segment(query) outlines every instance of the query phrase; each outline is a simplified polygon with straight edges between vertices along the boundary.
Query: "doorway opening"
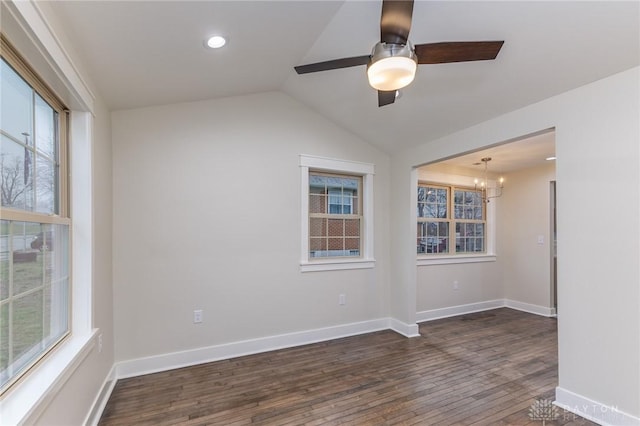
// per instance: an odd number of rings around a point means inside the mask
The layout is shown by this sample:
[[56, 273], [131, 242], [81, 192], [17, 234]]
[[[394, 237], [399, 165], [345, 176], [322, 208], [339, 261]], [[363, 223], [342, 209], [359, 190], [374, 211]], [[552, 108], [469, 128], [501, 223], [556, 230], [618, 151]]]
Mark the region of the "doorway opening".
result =
[[[465, 313], [462, 309], [476, 310], [491, 309], [498, 302], [504, 301], [504, 305], [546, 316], [555, 316], [557, 309], [557, 273], [555, 203], [555, 130], [550, 129], [484, 149], [441, 160], [417, 168], [418, 181], [416, 250], [417, 255], [416, 310], [419, 322], [446, 311], [452, 314]], [[501, 197], [488, 199], [485, 221], [478, 226], [474, 223], [473, 231], [482, 235], [471, 234], [456, 223], [456, 209], [464, 213], [466, 206], [455, 200], [457, 195], [473, 192], [475, 182], [482, 182], [487, 164], [482, 158], [492, 158], [489, 167], [489, 180], [497, 183], [502, 175], [505, 179]], [[472, 237], [480, 240], [478, 253], [461, 250], [457, 247], [469, 247], [468, 240]], [[552, 196], [549, 182], [553, 182]]]

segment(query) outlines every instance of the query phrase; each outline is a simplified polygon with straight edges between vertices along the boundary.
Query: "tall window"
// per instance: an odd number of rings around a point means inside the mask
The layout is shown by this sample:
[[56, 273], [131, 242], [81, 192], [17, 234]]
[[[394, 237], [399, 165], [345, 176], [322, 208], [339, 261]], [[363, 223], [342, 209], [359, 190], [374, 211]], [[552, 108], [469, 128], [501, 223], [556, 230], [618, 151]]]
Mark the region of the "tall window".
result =
[[482, 253], [486, 252], [486, 204], [483, 200], [480, 192], [472, 189], [419, 183], [418, 187], [417, 202], [417, 254], [445, 254]]
[[64, 107], [45, 85], [30, 69], [3, 37], [1, 51], [0, 163], [0, 392], [4, 391], [69, 333], [69, 297], [70, 291], [69, 268], [69, 228], [66, 147], [67, 114]]
[[362, 178], [358, 176], [334, 175], [315, 172], [309, 172], [309, 258], [360, 256], [360, 243], [362, 218], [361, 195]]

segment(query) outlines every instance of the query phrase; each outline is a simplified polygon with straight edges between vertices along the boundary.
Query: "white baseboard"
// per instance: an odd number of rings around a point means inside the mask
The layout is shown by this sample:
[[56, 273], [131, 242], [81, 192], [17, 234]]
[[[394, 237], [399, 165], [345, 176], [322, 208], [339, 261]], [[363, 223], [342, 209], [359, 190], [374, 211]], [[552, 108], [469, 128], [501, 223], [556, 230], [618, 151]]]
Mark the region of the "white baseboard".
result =
[[[115, 375], [117, 379], [142, 375], [226, 359], [325, 341], [340, 338], [383, 330], [391, 329], [405, 335], [411, 335], [412, 329], [409, 324], [405, 327], [391, 328], [391, 318], [379, 319], [298, 332], [253, 339], [165, 354], [118, 362], [115, 366]], [[394, 325], [404, 324], [398, 320]], [[417, 325], [415, 325], [415, 333], [417, 333]]]
[[416, 337], [420, 337], [419, 329], [418, 325], [414, 323], [415, 324], [410, 324], [402, 322], [394, 318], [388, 318], [388, 328], [404, 336], [409, 338]]
[[526, 312], [543, 316], [550, 317], [555, 316], [555, 309], [542, 306], [517, 301], [508, 299], [504, 299], [504, 306], [514, 309]]
[[419, 312], [416, 314], [417, 322], [423, 322], [455, 316], [488, 310], [504, 307], [505, 304], [503, 299], [494, 300], [474, 303], [449, 307], [424, 311]]
[[86, 418], [83, 424], [86, 426], [97, 426], [101, 416], [114, 388], [116, 383], [115, 370], [115, 364], [109, 372], [102, 385], [100, 391], [96, 397]]
[[640, 426], [640, 418], [626, 413], [619, 410], [618, 407], [606, 405], [569, 391], [560, 387], [556, 387], [556, 396], [555, 405], [565, 410], [578, 415], [603, 426]]
[[507, 299], [497, 299], [493, 300], [442, 308], [418, 312], [416, 315], [418, 323], [462, 315], [505, 307], [547, 317], [551, 317], [555, 316], [555, 309]]

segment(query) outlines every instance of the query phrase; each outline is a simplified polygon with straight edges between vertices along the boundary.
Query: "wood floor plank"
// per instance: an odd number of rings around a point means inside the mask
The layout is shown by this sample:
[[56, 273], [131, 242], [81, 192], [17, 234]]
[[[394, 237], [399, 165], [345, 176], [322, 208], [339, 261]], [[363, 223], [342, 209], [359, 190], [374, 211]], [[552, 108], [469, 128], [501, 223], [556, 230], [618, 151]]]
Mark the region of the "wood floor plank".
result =
[[[537, 425], [541, 421], [529, 419], [529, 408], [538, 399], [552, 400], [557, 382], [557, 320], [503, 308], [494, 310], [423, 323], [419, 326], [421, 337], [408, 339], [390, 331], [385, 331], [210, 363], [118, 381], [100, 420], [100, 426], [127, 425], [279, 425]], [[557, 418], [546, 424], [583, 426], [595, 424], [558, 408]]]

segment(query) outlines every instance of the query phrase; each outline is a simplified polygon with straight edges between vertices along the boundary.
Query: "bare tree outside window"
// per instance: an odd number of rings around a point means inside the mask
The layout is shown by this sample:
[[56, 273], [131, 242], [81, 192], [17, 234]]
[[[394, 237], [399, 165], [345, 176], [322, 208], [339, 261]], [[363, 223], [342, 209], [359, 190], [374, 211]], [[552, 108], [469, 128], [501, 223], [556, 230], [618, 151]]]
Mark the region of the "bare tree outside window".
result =
[[0, 175], [1, 205], [4, 207], [13, 207], [24, 203], [25, 196], [31, 189], [31, 181], [27, 177], [29, 173], [25, 168], [22, 159], [11, 157], [3, 153], [0, 156]]

